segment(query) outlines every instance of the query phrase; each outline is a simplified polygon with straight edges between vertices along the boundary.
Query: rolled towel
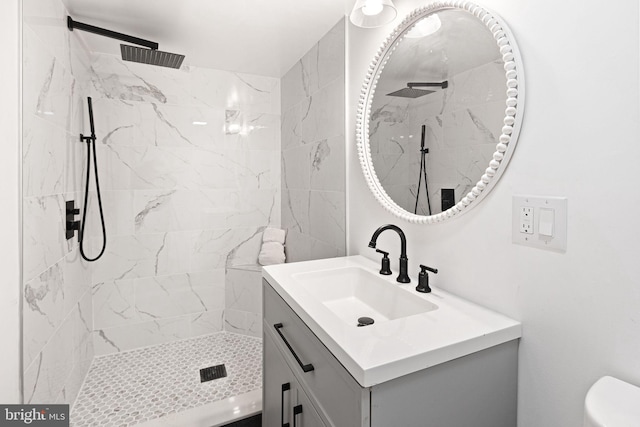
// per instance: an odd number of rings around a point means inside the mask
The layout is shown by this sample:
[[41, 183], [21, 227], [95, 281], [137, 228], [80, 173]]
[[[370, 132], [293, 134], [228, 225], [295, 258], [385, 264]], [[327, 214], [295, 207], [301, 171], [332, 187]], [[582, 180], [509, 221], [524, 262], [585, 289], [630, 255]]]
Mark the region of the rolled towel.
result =
[[276, 242], [264, 242], [258, 257], [259, 264], [264, 266], [269, 265], [276, 264], [280, 264], [285, 262], [286, 258], [284, 250], [284, 246], [280, 243]]
[[286, 231], [281, 229], [267, 227], [263, 233], [263, 242], [277, 242], [281, 244], [285, 244]]

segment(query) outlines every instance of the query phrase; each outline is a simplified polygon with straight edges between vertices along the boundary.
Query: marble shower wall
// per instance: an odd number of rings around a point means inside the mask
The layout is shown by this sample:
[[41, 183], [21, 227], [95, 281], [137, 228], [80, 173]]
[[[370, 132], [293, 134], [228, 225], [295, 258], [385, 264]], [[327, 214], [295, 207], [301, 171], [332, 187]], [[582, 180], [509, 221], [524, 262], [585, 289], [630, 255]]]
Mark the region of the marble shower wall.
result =
[[78, 134], [86, 131], [82, 113], [86, 107], [89, 55], [77, 33], [70, 32], [66, 26], [67, 11], [61, 1], [23, 0], [23, 135], [22, 144], [23, 196], [23, 335], [24, 403], [73, 403], [92, 360], [94, 351], [91, 336], [92, 307], [91, 296], [91, 266], [80, 259], [77, 238], [66, 240], [64, 233], [65, 200], [75, 199], [81, 204], [85, 155], [85, 145], [79, 142]]
[[230, 266], [226, 269], [225, 288], [225, 312], [224, 329], [228, 331], [262, 338], [262, 266], [257, 264], [252, 265]]
[[[106, 255], [97, 262], [93, 273], [94, 335], [96, 354], [105, 354], [220, 331], [231, 321], [228, 329], [249, 333], [256, 320], [244, 312], [225, 315], [225, 290], [226, 268], [256, 264], [263, 230], [267, 226], [280, 227], [280, 79], [191, 67], [178, 70], [126, 62], [109, 55], [95, 55], [92, 62], [92, 87], [98, 146], [97, 151], [108, 239]], [[100, 228], [96, 219], [90, 232], [99, 237]]]
[[[426, 159], [430, 200], [433, 214], [441, 211], [441, 188], [454, 188], [456, 203], [465, 196], [478, 181], [491, 160], [500, 136], [503, 123], [506, 96], [504, 72], [501, 61], [496, 61], [460, 73], [449, 79], [449, 88], [414, 99], [387, 97], [376, 94], [372, 109], [372, 122], [370, 126], [371, 150], [376, 173], [385, 190], [394, 201], [413, 213], [420, 169], [420, 148], [421, 126], [426, 125], [425, 147], [429, 149]], [[422, 183], [418, 213], [428, 214], [427, 205]], [[395, 86], [402, 87], [402, 81]]]
[[287, 231], [286, 249], [288, 262], [339, 256], [346, 254], [345, 207], [345, 62], [345, 22], [343, 18], [284, 75], [282, 83], [282, 225]]

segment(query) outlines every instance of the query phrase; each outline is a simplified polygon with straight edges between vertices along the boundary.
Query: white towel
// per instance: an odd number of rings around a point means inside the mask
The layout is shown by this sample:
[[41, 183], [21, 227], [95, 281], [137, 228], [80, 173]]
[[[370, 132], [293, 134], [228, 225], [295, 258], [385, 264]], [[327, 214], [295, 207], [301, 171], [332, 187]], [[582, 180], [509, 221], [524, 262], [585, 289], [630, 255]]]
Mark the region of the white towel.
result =
[[263, 231], [263, 242], [277, 242], [281, 244], [285, 243], [286, 230], [268, 227]]
[[284, 250], [284, 246], [280, 243], [276, 242], [263, 242], [261, 249], [258, 259], [259, 264], [264, 266], [269, 265], [276, 264], [280, 264], [285, 262], [286, 258]]

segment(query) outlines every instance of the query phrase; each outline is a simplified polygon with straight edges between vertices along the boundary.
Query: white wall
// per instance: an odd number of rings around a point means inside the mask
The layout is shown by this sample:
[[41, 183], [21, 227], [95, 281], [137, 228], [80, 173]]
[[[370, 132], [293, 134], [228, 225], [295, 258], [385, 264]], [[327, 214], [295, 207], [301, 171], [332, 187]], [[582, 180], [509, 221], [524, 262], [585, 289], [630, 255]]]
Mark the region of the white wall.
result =
[[[636, 224], [640, 202], [640, 192], [631, 176], [640, 158], [638, 76], [639, 47], [638, 0], [619, 0], [614, 7], [586, 7], [583, 1], [484, 0], [481, 4], [498, 12], [510, 26], [522, 51], [526, 76], [527, 99], [524, 122], [517, 150], [499, 184], [480, 206], [460, 218], [444, 224], [419, 226], [402, 222], [384, 211], [369, 193], [358, 164], [355, 144], [355, 118], [358, 96], [368, 64], [387, 33], [401, 20], [379, 30], [348, 29], [347, 75], [348, 192], [349, 253], [378, 258], [367, 246], [371, 233], [381, 224], [391, 222], [399, 225], [407, 232], [410, 272], [417, 273], [419, 262], [436, 267], [441, 271], [432, 280], [435, 285], [521, 320], [524, 332], [520, 347], [519, 427], [561, 427], [581, 425], [583, 400], [588, 387], [600, 376], [610, 374], [640, 385], [640, 276], [636, 270], [640, 252], [640, 229]], [[564, 255], [511, 244], [511, 199], [514, 194], [565, 196], [569, 199], [568, 248]], [[398, 257], [398, 237], [383, 235], [378, 247], [391, 249], [393, 259]], [[424, 3], [416, 0], [397, 1], [400, 17]]]
[[0, 289], [0, 334], [3, 344], [2, 356], [0, 366], [0, 403], [20, 403], [19, 373], [20, 369], [20, 323], [19, 319], [20, 259], [20, 212], [19, 208], [20, 198], [19, 168], [20, 162], [19, 142], [20, 130], [20, 0], [4, 1], [0, 18], [0, 42], [6, 61], [4, 65], [0, 82], [0, 127], [3, 133], [3, 154], [0, 158], [0, 192], [3, 201], [2, 222], [5, 226], [0, 230], [0, 269], [3, 273]]

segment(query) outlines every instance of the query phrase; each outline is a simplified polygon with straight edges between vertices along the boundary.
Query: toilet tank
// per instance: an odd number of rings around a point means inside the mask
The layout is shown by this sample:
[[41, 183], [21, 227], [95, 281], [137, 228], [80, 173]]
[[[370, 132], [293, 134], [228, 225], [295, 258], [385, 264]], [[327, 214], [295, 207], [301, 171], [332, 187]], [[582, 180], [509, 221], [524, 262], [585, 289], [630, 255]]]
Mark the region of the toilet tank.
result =
[[609, 376], [605, 376], [600, 379], [591, 387], [586, 396], [585, 401], [585, 408], [584, 427], [640, 427], [640, 388], [625, 382]]

